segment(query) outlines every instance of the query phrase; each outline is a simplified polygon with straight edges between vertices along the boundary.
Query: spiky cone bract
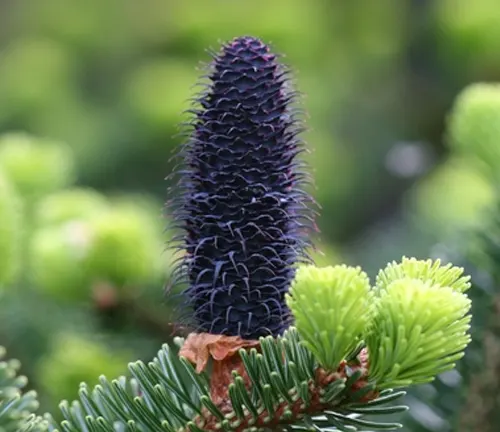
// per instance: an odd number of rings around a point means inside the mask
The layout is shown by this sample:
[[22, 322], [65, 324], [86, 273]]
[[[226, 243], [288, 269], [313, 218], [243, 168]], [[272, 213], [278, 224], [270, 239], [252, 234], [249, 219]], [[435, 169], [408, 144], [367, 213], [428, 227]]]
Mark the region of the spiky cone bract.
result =
[[331, 267], [320, 268], [310, 265], [299, 267], [287, 298], [287, 302], [295, 319], [295, 325], [308, 349], [313, 353], [322, 367], [330, 371], [338, 368], [341, 361], [356, 349], [371, 319], [373, 302], [370, 283], [367, 275], [359, 267], [355, 268], [342, 265]]
[[400, 264], [392, 263], [377, 278], [377, 294], [374, 317], [365, 340], [370, 354], [370, 378], [377, 383], [377, 388], [394, 388], [430, 382], [439, 374], [453, 368], [456, 361], [463, 357], [465, 349], [470, 341], [469, 329], [471, 317], [469, 313], [471, 302], [465, 292], [469, 280], [461, 275], [460, 269], [448, 266], [440, 267], [429, 261], [408, 260]]
[[297, 136], [300, 131], [299, 121], [293, 108], [294, 94], [290, 89], [286, 70], [264, 43], [254, 37], [240, 37], [224, 45], [212, 62], [207, 89], [198, 99], [189, 140], [181, 154], [185, 164], [179, 172], [181, 193], [177, 202], [173, 202], [176, 225], [182, 229], [180, 249], [186, 251], [176, 272], [189, 284], [184, 293], [190, 316], [197, 331], [239, 337], [250, 340], [267, 335], [279, 336], [290, 324], [290, 314], [284, 298], [294, 276], [294, 265], [305, 258], [311, 219], [306, 203], [312, 200], [302, 189], [307, 180], [307, 174], [302, 172], [302, 162], [296, 158], [304, 148]]

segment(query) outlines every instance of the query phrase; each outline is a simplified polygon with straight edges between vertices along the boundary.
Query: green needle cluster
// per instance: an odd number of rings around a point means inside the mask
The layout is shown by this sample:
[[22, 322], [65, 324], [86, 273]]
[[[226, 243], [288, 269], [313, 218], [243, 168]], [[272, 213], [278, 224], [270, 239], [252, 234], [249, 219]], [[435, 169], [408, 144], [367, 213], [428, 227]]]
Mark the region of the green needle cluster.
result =
[[465, 293], [470, 287], [469, 277], [463, 275], [463, 269], [448, 264], [443, 266], [439, 260], [418, 260], [414, 258], [403, 258], [400, 263], [392, 262], [379, 272], [373, 289], [366, 274], [359, 268], [341, 266], [321, 268], [306, 266], [299, 268], [287, 299], [288, 304], [295, 318], [295, 324], [303, 343], [314, 355], [319, 364], [326, 369], [333, 371], [339, 367], [342, 361], [351, 358], [364, 345], [367, 349], [369, 360], [369, 379], [380, 389], [400, 387], [430, 382], [439, 374], [454, 367], [456, 361], [462, 357], [470, 339], [469, 333], [471, 301]]

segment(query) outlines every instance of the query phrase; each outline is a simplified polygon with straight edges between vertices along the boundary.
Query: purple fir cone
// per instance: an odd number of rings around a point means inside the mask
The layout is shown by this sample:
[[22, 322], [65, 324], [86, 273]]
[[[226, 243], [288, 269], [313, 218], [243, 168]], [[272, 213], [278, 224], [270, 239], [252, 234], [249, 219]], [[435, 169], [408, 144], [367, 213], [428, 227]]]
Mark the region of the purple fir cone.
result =
[[189, 287], [183, 292], [197, 331], [254, 339], [268, 335], [279, 336], [290, 324], [290, 313], [284, 300], [294, 275], [296, 263], [308, 260], [309, 234], [315, 223], [307, 204], [314, 202], [303, 189], [308, 180], [308, 174], [302, 171], [304, 164], [296, 158], [305, 149], [298, 135], [301, 130], [295, 111], [290, 107], [296, 95], [289, 90], [287, 72], [265, 44], [253, 37], [240, 37], [223, 46], [212, 62], [207, 90], [197, 99], [200, 107], [191, 111], [194, 115], [190, 137], [182, 153], [184, 168], [178, 172], [182, 190], [174, 212], [176, 223], [183, 231], [180, 246], [185, 252], [178, 268], [180, 275], [185, 276]]

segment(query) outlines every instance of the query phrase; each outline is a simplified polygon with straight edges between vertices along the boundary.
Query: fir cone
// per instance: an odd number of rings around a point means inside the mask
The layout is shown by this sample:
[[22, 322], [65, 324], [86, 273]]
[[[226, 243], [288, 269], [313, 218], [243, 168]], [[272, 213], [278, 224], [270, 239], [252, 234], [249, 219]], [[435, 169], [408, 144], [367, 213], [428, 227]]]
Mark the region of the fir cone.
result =
[[302, 189], [308, 180], [308, 174], [302, 171], [304, 164], [296, 157], [304, 150], [302, 141], [298, 137], [300, 126], [295, 110], [290, 107], [296, 95], [289, 90], [288, 74], [265, 44], [253, 37], [240, 37], [223, 46], [211, 65], [207, 89], [197, 100], [199, 107], [191, 111], [194, 115], [191, 125], [190, 137], [182, 152], [183, 168], [179, 171], [181, 191], [174, 213], [176, 223], [182, 230], [180, 248], [185, 250], [177, 273], [185, 277], [188, 287], [183, 294], [197, 331], [253, 339], [270, 334], [274, 336], [280, 334], [289, 326], [291, 316], [285, 302], [285, 295], [294, 276], [294, 266], [300, 261], [307, 261], [308, 236], [314, 224], [308, 205], [313, 200]]

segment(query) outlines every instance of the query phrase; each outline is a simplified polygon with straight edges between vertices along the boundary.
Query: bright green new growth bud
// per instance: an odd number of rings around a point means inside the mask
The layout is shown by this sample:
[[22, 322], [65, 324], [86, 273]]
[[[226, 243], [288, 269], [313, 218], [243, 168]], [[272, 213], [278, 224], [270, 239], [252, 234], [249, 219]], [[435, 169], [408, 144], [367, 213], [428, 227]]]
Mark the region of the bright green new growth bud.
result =
[[36, 209], [39, 218], [37, 222], [39, 226], [31, 240], [31, 255], [34, 284], [45, 292], [61, 300], [88, 300], [95, 284], [108, 283], [117, 289], [130, 288], [136, 289], [144, 284], [160, 281], [165, 263], [162, 258], [163, 241], [161, 237], [162, 229], [159, 218], [157, 224], [152, 215], [139, 204], [123, 199], [115, 203], [110, 202], [103, 196], [90, 190], [75, 189], [53, 193], [43, 198]]
[[64, 187], [73, 181], [74, 173], [74, 165], [73, 156], [70, 148], [60, 143], [35, 138], [23, 133], [9, 133], [0, 137], [0, 166], [22, 196], [27, 199], [36, 199], [46, 194]]
[[340, 266], [320, 268], [313, 266], [305, 266], [299, 267], [286, 300], [295, 319], [295, 325], [304, 343], [314, 354], [319, 363], [326, 369], [333, 370], [337, 368], [340, 362], [356, 348], [372, 316], [372, 296], [368, 276], [359, 268]]
[[58, 226], [47, 226], [36, 231], [31, 240], [31, 255], [32, 273], [35, 286], [59, 300], [87, 300], [91, 289], [92, 277], [88, 264], [88, 257], [93, 240], [93, 233], [89, 224], [82, 221], [74, 221]]
[[377, 300], [375, 316], [365, 341], [367, 345], [370, 359], [370, 378], [375, 380], [379, 389], [401, 387], [430, 382], [439, 374], [455, 367], [455, 362], [463, 356], [464, 350], [470, 341], [470, 337], [467, 333], [471, 317], [468, 313], [472, 304], [467, 295], [451, 287], [436, 285], [418, 279], [402, 278], [393, 281], [379, 291], [380, 296]]
[[449, 125], [450, 145], [468, 155], [473, 155], [490, 166], [496, 171], [500, 166], [500, 84], [477, 83], [469, 86], [457, 97], [451, 116]]
[[89, 255], [88, 264], [94, 274], [99, 275], [101, 280], [112, 282], [116, 287], [155, 280], [161, 273], [161, 256], [162, 244], [160, 235], [162, 230], [151, 224], [151, 217], [140, 209], [118, 205], [92, 222], [93, 240]]
[[407, 278], [420, 280], [424, 282], [428, 282], [433, 285], [448, 287], [459, 292], [465, 292], [471, 287], [470, 276], [463, 276], [463, 268], [452, 266], [452, 264], [442, 265], [440, 260], [419, 260], [412, 258], [403, 257], [401, 263], [392, 262], [387, 265], [385, 269], [381, 270], [377, 276], [376, 281], [376, 288], [379, 290], [387, 287], [393, 282], [398, 280]]
[[471, 158], [464, 155], [460, 157], [454, 156], [445, 161], [424, 178], [420, 180], [412, 192], [412, 199], [416, 216], [421, 224], [426, 230], [437, 233], [441, 236], [456, 235], [457, 230], [470, 229], [481, 224], [484, 219], [484, 212], [496, 201], [496, 194], [494, 186], [477, 164], [471, 163]]
[[76, 188], [72, 188], [53, 193], [43, 198], [39, 203], [36, 210], [36, 223], [40, 226], [56, 225], [77, 220], [88, 219], [98, 215], [107, 210], [109, 206], [107, 198], [100, 193], [92, 189]]
[[19, 268], [20, 252], [19, 248], [21, 233], [21, 204], [17, 195], [5, 177], [0, 172], [0, 288], [4, 285], [10, 283], [14, 278]]

